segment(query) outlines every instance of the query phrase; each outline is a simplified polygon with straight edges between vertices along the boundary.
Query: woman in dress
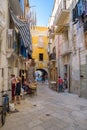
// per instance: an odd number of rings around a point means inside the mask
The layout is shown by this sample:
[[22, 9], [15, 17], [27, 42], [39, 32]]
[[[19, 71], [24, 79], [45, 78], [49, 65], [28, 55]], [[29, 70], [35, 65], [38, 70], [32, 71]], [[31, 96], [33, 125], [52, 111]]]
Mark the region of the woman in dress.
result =
[[12, 96], [12, 101], [14, 101], [15, 92], [16, 80], [15, 75], [13, 73], [11, 76], [11, 84]]

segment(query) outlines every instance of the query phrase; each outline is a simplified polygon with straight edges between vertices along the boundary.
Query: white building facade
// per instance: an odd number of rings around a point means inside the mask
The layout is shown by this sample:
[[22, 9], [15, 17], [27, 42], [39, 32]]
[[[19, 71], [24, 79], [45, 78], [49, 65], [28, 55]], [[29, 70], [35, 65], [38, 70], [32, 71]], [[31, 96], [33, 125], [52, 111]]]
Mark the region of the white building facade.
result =
[[[9, 95], [10, 100], [11, 98], [11, 74], [15, 74], [16, 78], [18, 76], [20, 76], [20, 70], [23, 69], [21, 70], [25, 69], [25, 62], [27, 57], [25, 56], [26, 54], [29, 50], [26, 50], [26, 48], [21, 48], [25, 46], [22, 45], [21, 47], [21, 44], [19, 36], [19, 31], [16, 27], [11, 15], [10, 10], [11, 9], [15, 15], [16, 16], [22, 16], [23, 19], [23, 12], [24, 8], [22, 10], [22, 5], [25, 4], [27, 5], [27, 9], [29, 5], [27, 0], [23, 2], [22, 0], [18, 1], [20, 0], [1, 0], [0, 3], [0, 104], [2, 104], [2, 96], [4, 93], [8, 93]], [[23, 54], [23, 49], [25, 49], [25, 54]], [[25, 5], [23, 7], [24, 7], [26, 8]]]
[[[80, 96], [87, 97], [87, 58], [87, 50], [86, 46], [87, 42], [87, 13], [86, 15], [87, 7], [87, 1], [85, 0], [58, 0], [58, 1], [56, 0], [54, 6], [52, 14], [52, 17], [54, 14], [54, 17], [51, 18], [49, 26], [50, 26], [51, 29], [52, 25], [55, 29], [55, 36], [53, 41], [57, 41], [56, 42], [55, 44], [56, 48], [56, 62], [58, 70], [58, 75], [60, 75], [63, 79], [65, 75], [66, 77], [67, 75], [68, 85], [68, 91], [71, 92], [78, 94]], [[78, 12], [80, 12], [79, 9], [79, 4], [82, 10], [83, 9], [81, 14], [78, 14], [74, 11], [78, 10]], [[54, 39], [58, 38], [57, 39], [57, 40]], [[53, 44], [55, 42], [51, 43]], [[76, 16], [74, 15], [77, 14]]]

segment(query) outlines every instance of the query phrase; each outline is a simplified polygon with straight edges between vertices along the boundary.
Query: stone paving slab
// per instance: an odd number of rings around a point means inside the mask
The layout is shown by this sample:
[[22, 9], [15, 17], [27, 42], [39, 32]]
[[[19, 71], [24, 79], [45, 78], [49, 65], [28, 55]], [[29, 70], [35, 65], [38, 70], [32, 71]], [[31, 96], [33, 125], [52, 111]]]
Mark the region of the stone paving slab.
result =
[[87, 130], [87, 99], [81, 98], [74, 94], [64, 93], [58, 93], [54, 91], [51, 90], [48, 86], [43, 84], [40, 84], [38, 85], [37, 96], [33, 96], [31, 97], [27, 95], [25, 98], [25, 100], [22, 100], [20, 105], [16, 105], [16, 109], [20, 112], [9, 114], [7, 116], [5, 125], [0, 129], [3, 130]]

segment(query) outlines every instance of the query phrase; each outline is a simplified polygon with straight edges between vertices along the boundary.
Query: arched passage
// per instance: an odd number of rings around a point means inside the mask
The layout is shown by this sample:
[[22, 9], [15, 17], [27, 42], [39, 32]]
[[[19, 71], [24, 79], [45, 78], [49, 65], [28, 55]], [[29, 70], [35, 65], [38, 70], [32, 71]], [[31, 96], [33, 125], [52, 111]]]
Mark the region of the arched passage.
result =
[[38, 69], [35, 71], [41, 71], [43, 75], [44, 73], [44, 75], [48, 74], [46, 70], [44, 69]]
[[36, 78], [38, 81], [42, 81], [44, 77], [44, 80], [48, 78], [48, 74], [46, 70], [44, 69], [36, 69]]

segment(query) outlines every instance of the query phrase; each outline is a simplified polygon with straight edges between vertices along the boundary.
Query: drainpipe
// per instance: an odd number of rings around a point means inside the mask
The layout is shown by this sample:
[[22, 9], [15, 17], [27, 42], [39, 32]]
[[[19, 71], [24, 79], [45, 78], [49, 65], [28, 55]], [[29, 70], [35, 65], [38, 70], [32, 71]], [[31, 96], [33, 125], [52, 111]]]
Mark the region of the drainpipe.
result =
[[58, 35], [58, 78], [60, 75], [60, 46], [59, 42], [60, 40]]
[[49, 88], [50, 86], [50, 82], [51, 76], [50, 78], [51, 74], [50, 72], [51, 72], [50, 68], [51, 70], [50, 65], [50, 53], [51, 49], [50, 46], [51, 42], [50, 44], [50, 39], [51, 31], [49, 27], [48, 29], [48, 45], [49, 53], [48, 51], [49, 61], [49, 70], [48, 68], [49, 72]]
[[80, 52], [80, 48], [78, 49], [79, 55], [79, 81], [80, 79], [79, 84], [79, 94], [78, 94], [80, 98], [81, 96], [81, 61]]
[[[50, 42], [48, 43], [48, 48], [49, 48], [49, 54], [48, 54], [49, 55], [49, 65], [48, 65], [49, 66], [49, 69], [48, 70], [49, 70], [49, 73], [48, 74], [49, 74], [49, 87], [50, 87], [50, 71], [52, 71], [50, 70]], [[50, 41], [50, 40], [49, 40]]]

